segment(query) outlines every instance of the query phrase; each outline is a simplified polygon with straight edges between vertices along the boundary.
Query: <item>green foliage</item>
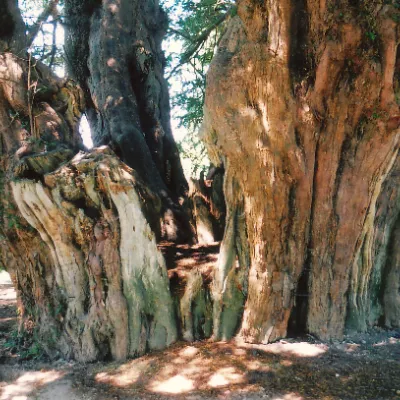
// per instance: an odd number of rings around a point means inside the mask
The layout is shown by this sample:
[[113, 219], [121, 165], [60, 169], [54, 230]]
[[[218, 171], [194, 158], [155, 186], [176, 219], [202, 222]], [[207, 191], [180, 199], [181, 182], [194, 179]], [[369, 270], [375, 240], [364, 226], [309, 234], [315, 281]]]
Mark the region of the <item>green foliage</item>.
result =
[[225, 30], [227, 21], [236, 11], [234, 0], [175, 0], [172, 5], [166, 0], [164, 0], [164, 7], [168, 8], [170, 19], [170, 26], [168, 42], [175, 46], [167, 46], [176, 48], [178, 43], [181, 48], [179, 52], [169, 51], [167, 58], [169, 65], [169, 73], [172, 96], [172, 101], [174, 116], [179, 122], [179, 127], [186, 129], [187, 133], [184, 139], [180, 141], [179, 146], [182, 157], [190, 160], [192, 164], [190, 174], [195, 175], [209, 163], [204, 146], [198, 137], [198, 132], [203, 119], [203, 110], [205, 94], [206, 76], [207, 71], [216, 51], [219, 41]]
[[4, 345], [5, 348], [13, 354], [18, 354], [21, 360], [41, 360], [45, 359], [45, 352], [43, 348], [38, 339], [36, 331], [34, 331], [31, 333], [25, 330], [21, 332], [14, 330], [11, 334], [8, 339]]
[[203, 143], [195, 132], [191, 134], [187, 134], [182, 140], [177, 143], [181, 156], [184, 170], [186, 175], [192, 177], [198, 177], [202, 170], [207, 170], [210, 164], [207, 155], [206, 150]]
[[[173, 115], [179, 122], [177, 127], [187, 131], [187, 135], [179, 144], [183, 158], [190, 160], [192, 164], [190, 173], [196, 173], [208, 163], [205, 149], [198, 137], [198, 131], [202, 122], [206, 80], [206, 73], [215, 53], [219, 41], [225, 30], [227, 20], [236, 13], [235, 0], [162, 0], [162, 4], [169, 14], [170, 24], [167, 40], [167, 73], [170, 80]], [[63, 73], [65, 62], [64, 58], [63, 45], [60, 41], [63, 19], [62, 14], [63, 2], [59, 1], [58, 14], [50, 16], [42, 25], [38, 35], [31, 48], [31, 54], [59, 72]], [[19, 4], [28, 29], [33, 26], [42, 12], [49, 4], [51, 0], [20, 0]], [[28, 123], [25, 128], [29, 130]]]
[[367, 31], [369, 32], [366, 32], [367, 37], [371, 40], [374, 41], [376, 40], [377, 36], [376, 32], [372, 31]]
[[[60, 42], [62, 28], [60, 24], [61, 20], [59, 13], [56, 15], [52, 15], [43, 23], [35, 40], [31, 47], [31, 53], [36, 59], [40, 60], [54, 69], [63, 70], [65, 64], [63, 43]], [[22, 15], [28, 30], [36, 23], [40, 14], [49, 6], [50, 0], [20, 0], [19, 4]], [[58, 7], [59, 12], [63, 7], [63, 1], [60, 1]]]
[[36, 16], [41, 12], [41, 10], [48, 6], [49, 2], [49, 0], [19, 0], [19, 7], [27, 24], [31, 26], [34, 22]]
[[10, 118], [11, 122], [13, 122], [16, 120], [20, 122], [21, 126], [29, 132], [30, 132], [31, 127], [30, 124], [30, 120], [28, 115], [24, 115], [17, 111], [10, 109], [8, 109], [8, 114]]
[[51, 134], [45, 134], [39, 138], [29, 137], [27, 141], [27, 142], [37, 146], [37, 147], [41, 147], [46, 149], [46, 151], [50, 151], [56, 149], [59, 144], [59, 141]]

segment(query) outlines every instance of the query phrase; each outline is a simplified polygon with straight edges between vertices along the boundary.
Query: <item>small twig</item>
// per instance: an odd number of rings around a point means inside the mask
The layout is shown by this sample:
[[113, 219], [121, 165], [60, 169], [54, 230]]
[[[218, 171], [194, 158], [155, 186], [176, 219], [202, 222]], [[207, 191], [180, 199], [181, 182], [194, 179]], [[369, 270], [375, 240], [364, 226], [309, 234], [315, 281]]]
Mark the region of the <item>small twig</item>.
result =
[[182, 37], [187, 40], [191, 42], [193, 41], [193, 38], [189, 35], [181, 31], [177, 30], [173, 28], [169, 28], [168, 31], [172, 33]]
[[36, 89], [37, 82], [33, 83], [31, 83], [31, 77], [32, 61], [32, 57], [31, 53], [29, 53], [28, 62], [28, 113], [30, 121], [31, 136], [35, 137], [35, 122], [33, 117], [32, 108], [33, 110], [34, 94], [36, 93], [32, 92], [32, 91], [35, 86]]
[[55, 56], [57, 48], [56, 43], [56, 37], [57, 21], [54, 21], [53, 26], [53, 27], [52, 46], [50, 64], [49, 62], [49, 66], [51, 69], [54, 63], [55, 57]]
[[52, 0], [49, 4], [39, 16], [36, 22], [29, 28], [27, 38], [27, 47], [30, 48], [40, 30], [43, 24], [46, 22], [50, 15], [54, 13], [59, 2], [59, 0]]

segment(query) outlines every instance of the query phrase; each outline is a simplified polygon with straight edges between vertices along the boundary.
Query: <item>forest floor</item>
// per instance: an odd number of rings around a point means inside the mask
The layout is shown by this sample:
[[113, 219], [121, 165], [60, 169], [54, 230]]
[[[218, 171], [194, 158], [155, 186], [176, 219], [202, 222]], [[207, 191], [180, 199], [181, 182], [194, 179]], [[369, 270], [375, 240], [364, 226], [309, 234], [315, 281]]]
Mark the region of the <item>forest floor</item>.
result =
[[10, 353], [6, 345], [16, 325], [15, 294], [7, 274], [3, 272], [0, 276], [0, 400], [88, 400], [135, 399], [152, 400], [161, 399], [192, 400], [223, 399], [252, 400], [256, 399], [287, 400], [320, 399], [325, 400], [400, 399], [400, 345], [399, 332], [376, 330], [370, 333], [330, 343], [323, 343], [310, 337], [299, 339], [288, 339], [267, 345], [251, 345], [239, 342], [217, 343], [206, 341], [189, 344], [180, 342], [163, 351], [155, 352], [140, 358], [122, 363], [105, 363], [85, 364], [61, 361], [50, 363], [34, 360], [22, 361], [20, 355]]

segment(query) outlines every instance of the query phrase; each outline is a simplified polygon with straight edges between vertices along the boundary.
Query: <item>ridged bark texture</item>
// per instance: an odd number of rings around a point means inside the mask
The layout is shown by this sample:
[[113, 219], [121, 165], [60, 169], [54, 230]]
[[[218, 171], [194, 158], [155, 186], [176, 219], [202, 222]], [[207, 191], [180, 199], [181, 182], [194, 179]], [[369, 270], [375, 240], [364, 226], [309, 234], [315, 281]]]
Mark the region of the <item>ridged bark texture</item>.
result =
[[[311, 333], [325, 339], [341, 337], [346, 330], [362, 330], [383, 320], [390, 326], [399, 326], [400, 322], [385, 304], [396, 304], [398, 286], [388, 277], [398, 275], [395, 257], [387, 255], [398, 214], [398, 192], [393, 186], [393, 170], [398, 162], [400, 113], [396, 99], [397, 49], [399, 41], [399, 11], [391, 5], [370, 1], [362, 3], [346, 1], [329, 5], [324, 1], [252, 0], [239, 0], [238, 15], [232, 19], [208, 73], [203, 135], [214, 163], [226, 167], [226, 182], [236, 181], [238, 185], [233, 196], [227, 196], [227, 228], [222, 248], [244, 232], [229, 228], [229, 214], [237, 212], [243, 200], [250, 259], [247, 297], [240, 333], [249, 342], [268, 342], [286, 336], [290, 316]], [[224, 262], [220, 262], [214, 293], [220, 297], [231, 280]], [[221, 321], [222, 311], [234, 307], [228, 299], [215, 311], [214, 320]], [[393, 295], [382, 294], [392, 290]]]
[[29, 56], [26, 47], [26, 28], [22, 20], [16, 1], [10, 0], [2, 3], [2, 11], [1, 18], [7, 19], [7, 24], [2, 24], [0, 35], [0, 131], [1, 138], [0, 151], [0, 182], [2, 195], [0, 201], [0, 262], [11, 274], [17, 293], [20, 322], [19, 329], [32, 331], [35, 326], [35, 333], [45, 349], [50, 355], [67, 354], [69, 347], [68, 340], [62, 333], [57, 315], [65, 307], [55, 278], [50, 249], [45, 244], [38, 233], [23, 217], [19, 211], [12, 192], [11, 183], [21, 180], [39, 180], [45, 174], [53, 170], [72, 157], [81, 146], [78, 125], [83, 107], [83, 95], [69, 80], [57, 78], [46, 66]]
[[[88, 96], [73, 81], [56, 77], [49, 68], [28, 55], [26, 45], [26, 28], [19, 13], [16, 0], [10, 0], [0, 5], [0, 21], [5, 14], [8, 24], [0, 28], [0, 156], [2, 196], [0, 200], [0, 262], [10, 273], [16, 286], [21, 320], [20, 328], [32, 332], [49, 356], [72, 358], [87, 362], [102, 359], [123, 359], [143, 354], [148, 350], [162, 348], [173, 342], [178, 335], [164, 258], [157, 248], [156, 241], [162, 206], [169, 195], [160, 200], [160, 190], [152, 192], [143, 181], [147, 176], [141, 174], [143, 165], [138, 165], [138, 173], [127, 166], [106, 145], [84, 154], [78, 127]], [[126, 112], [116, 116], [124, 127], [135, 126]], [[114, 72], [102, 77], [105, 87], [116, 87]], [[136, 147], [135, 138], [128, 135], [124, 146]], [[111, 146], [118, 150], [118, 140], [114, 136], [111, 140]], [[126, 65], [126, 59], [120, 53], [119, 63]], [[129, 105], [138, 115], [146, 112]], [[143, 159], [152, 156], [138, 151]], [[150, 92], [158, 87], [156, 82], [154, 87], [146, 86]]]
[[95, 146], [110, 145], [123, 161], [136, 170], [147, 185], [163, 199], [163, 215], [162, 236], [167, 239], [183, 241], [190, 239], [193, 233], [187, 216], [179, 205], [187, 196], [188, 188], [181, 165], [178, 150], [171, 133], [168, 87], [163, 75], [165, 60], [160, 44], [167, 28], [167, 16], [159, 5], [158, 0], [124, 0], [120, 1], [110, 0], [97, 1], [87, 0], [66, 0], [65, 10], [68, 21], [66, 40], [66, 54], [71, 73], [78, 81], [86, 93], [87, 113]]
[[96, 150], [89, 154], [80, 153], [69, 163], [44, 177], [44, 182], [18, 181], [11, 184], [15, 200], [23, 216], [40, 234], [42, 239], [49, 249], [54, 266], [55, 280], [66, 308], [58, 316], [71, 345], [72, 357], [84, 361], [92, 361], [110, 356], [115, 360], [143, 354], [149, 349], [160, 349], [173, 342], [177, 334], [163, 255], [158, 251], [154, 235], [142, 211], [144, 200], [151, 213], [157, 209], [158, 198], [151, 195], [137, 179], [132, 170], [107, 153], [106, 148]]

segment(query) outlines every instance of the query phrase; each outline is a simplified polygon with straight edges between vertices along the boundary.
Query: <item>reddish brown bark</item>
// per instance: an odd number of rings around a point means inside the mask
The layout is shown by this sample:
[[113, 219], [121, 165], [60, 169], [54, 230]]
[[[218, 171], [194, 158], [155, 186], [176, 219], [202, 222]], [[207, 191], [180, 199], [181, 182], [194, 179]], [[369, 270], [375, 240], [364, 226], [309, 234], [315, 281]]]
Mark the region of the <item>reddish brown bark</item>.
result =
[[[232, 20], [208, 75], [204, 135], [214, 162], [226, 166], [226, 180], [234, 179], [240, 184], [235, 196], [227, 197], [228, 212], [236, 210], [238, 199], [243, 198], [251, 261], [248, 292], [241, 332], [246, 340], [254, 342], [268, 342], [286, 335], [290, 315], [303, 296], [307, 296], [308, 302], [299, 320], [306, 324], [309, 332], [323, 338], [341, 337], [347, 328], [362, 330], [377, 323], [384, 309], [373, 315], [365, 304], [377, 294], [388, 278], [385, 273], [376, 275], [374, 271], [381, 268], [381, 262], [373, 251], [378, 220], [377, 209], [380, 199], [386, 196], [385, 183], [398, 157], [399, 133], [399, 111], [394, 92], [394, 79], [399, 32], [396, 9], [390, 5], [341, 3], [326, 7], [325, 2], [305, 1], [295, 5], [289, 1], [266, 0], [261, 2], [243, 0], [238, 2], [238, 16]], [[379, 224], [387, 225], [397, 218], [397, 198], [395, 194], [385, 215], [380, 216]], [[355, 313], [358, 315], [356, 323], [346, 319]], [[374, 28], [375, 42], [367, 33]], [[223, 291], [223, 283], [215, 289], [217, 294]], [[227, 299], [222, 308], [229, 309], [230, 305]], [[224, 273], [221, 282], [226, 282], [228, 274]], [[378, 285], [373, 282], [373, 277], [379, 276]]]

